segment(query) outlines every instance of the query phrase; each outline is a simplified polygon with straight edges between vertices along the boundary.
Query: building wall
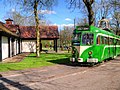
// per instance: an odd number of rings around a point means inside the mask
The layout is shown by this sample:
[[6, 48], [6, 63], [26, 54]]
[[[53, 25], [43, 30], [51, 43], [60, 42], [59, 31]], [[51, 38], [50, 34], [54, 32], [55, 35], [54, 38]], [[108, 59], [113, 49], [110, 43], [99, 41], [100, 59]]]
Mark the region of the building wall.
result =
[[[1, 48], [0, 48], [2, 52], [0, 53], [0, 55], [2, 58], [1, 59], [4, 60], [5, 58], [11, 57], [13, 56], [19, 54], [19, 43], [17, 38], [16, 39], [12, 40], [12, 38], [9, 38], [5, 36], [1, 36]], [[21, 51], [21, 50], [20, 51]], [[21, 53], [21, 52], [20, 53]]]
[[2, 36], [2, 59], [8, 58], [8, 52], [9, 54], [8, 49], [8, 37]]
[[16, 54], [20, 53], [19, 52], [19, 48], [17, 47], [19, 47], [18, 42], [18, 40], [16, 40]]
[[10, 48], [9, 46], [10, 50], [10, 57], [12, 57], [12, 42], [10, 37]]
[[20, 53], [22, 53], [22, 40], [20, 40]]
[[34, 40], [22, 40], [22, 52], [36, 52], [36, 41]]
[[14, 45], [14, 55], [16, 55], [16, 40], [15, 38]]

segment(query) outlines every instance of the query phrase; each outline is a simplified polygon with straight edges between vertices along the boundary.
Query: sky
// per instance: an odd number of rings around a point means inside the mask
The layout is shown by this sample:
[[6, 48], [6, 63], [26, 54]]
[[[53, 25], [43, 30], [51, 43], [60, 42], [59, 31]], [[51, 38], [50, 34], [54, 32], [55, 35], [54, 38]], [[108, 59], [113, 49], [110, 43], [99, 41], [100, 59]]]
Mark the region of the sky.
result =
[[[80, 17], [78, 18], [82, 18], [83, 17], [81, 13], [80, 12], [76, 10], [76, 11], [69, 10], [67, 4], [66, 2], [65, 4], [65, 0], [58, 0], [58, 5], [54, 6], [52, 10], [51, 11], [45, 10], [41, 11], [41, 13], [45, 13], [45, 18], [50, 21], [53, 25], [58, 25], [59, 27], [60, 28], [66, 25], [74, 25], [74, 19]], [[7, 12], [11, 11], [11, 12], [15, 10], [13, 6], [9, 6], [5, 5], [3, 1], [5, 0], [0, 0], [0, 21], [5, 22], [6, 17], [7, 13]]]

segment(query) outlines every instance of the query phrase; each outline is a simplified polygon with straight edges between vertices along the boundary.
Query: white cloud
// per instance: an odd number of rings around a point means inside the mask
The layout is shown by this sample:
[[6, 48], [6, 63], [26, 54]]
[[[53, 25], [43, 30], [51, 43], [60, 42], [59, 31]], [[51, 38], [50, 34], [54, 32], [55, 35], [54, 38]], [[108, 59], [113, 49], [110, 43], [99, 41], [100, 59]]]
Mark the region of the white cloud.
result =
[[58, 30], [63, 30], [64, 26], [71, 27], [75, 26], [73, 25], [75, 24], [59, 24], [53, 23], [55, 24], [50, 24], [53, 25], [58, 26]]
[[63, 24], [60, 26], [70, 26], [71, 27], [75, 25], [73, 24]]
[[69, 18], [64, 19], [67, 21], [71, 21], [71, 19]]
[[58, 24], [55, 23], [50, 25], [54, 25], [59, 27], [70, 26], [71, 27], [75, 25], [73, 24], [59, 24]]
[[15, 9], [13, 8], [10, 10], [13, 12], [15, 12]]
[[60, 26], [55, 23], [51, 25]]
[[55, 11], [45, 10], [41, 10], [37, 12], [40, 14], [56, 14], [56, 12]]

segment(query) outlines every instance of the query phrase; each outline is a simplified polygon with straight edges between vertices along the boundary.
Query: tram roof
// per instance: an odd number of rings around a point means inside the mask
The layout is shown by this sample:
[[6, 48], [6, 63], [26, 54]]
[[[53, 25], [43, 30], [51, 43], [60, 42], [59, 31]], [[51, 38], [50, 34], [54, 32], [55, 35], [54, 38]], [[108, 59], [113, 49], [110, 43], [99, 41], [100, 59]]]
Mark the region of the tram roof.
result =
[[112, 30], [106, 29], [101, 29], [97, 27], [93, 26], [92, 27], [91, 25], [89, 30], [93, 32], [100, 33], [109, 34], [113, 34], [114, 36], [114, 32]]
[[112, 36], [119, 38], [120, 38], [120, 36], [119, 36], [115, 34], [114, 33], [113, 31], [108, 29], [107, 31], [107, 29], [105, 30], [99, 28], [94, 26], [90, 26], [90, 31], [96, 33], [100, 33]]
[[116, 35], [115, 35], [113, 31], [108, 29], [103, 29], [105, 30], [102, 29], [91, 25], [90, 27], [88, 26], [76, 26], [77, 33], [82, 32], [87, 32], [100, 33], [113, 36], [120, 38], [120, 36]]

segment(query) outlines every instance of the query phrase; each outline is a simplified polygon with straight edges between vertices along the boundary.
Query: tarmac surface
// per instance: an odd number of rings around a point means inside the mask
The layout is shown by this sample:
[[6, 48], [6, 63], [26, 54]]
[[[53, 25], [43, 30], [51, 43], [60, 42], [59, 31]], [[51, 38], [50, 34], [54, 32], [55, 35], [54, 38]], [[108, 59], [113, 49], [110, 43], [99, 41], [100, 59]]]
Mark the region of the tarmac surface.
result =
[[58, 64], [54, 66], [50, 66], [38, 68], [29, 69], [17, 71], [1, 72], [2, 76], [0, 79], [0, 90], [120, 90], [120, 57], [117, 57], [116, 59], [108, 61], [97, 66], [92, 67], [77, 65], [72, 65]]
[[22, 53], [20, 54], [19, 54], [15, 56], [8, 58], [4, 59], [3, 62], [4, 63], [14, 62], [18, 62], [22, 61], [25, 57], [29, 55], [31, 53]]

